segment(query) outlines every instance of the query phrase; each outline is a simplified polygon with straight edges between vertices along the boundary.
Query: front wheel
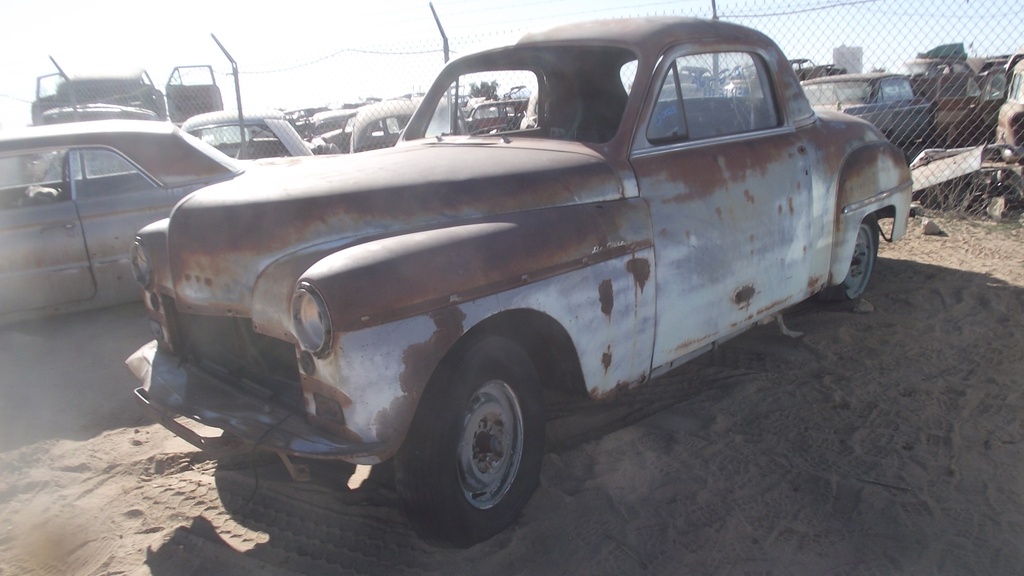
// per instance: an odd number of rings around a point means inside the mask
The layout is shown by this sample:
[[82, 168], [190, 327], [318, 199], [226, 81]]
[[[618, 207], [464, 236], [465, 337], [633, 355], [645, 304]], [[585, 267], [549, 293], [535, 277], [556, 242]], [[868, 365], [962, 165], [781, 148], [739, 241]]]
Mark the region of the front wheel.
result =
[[858, 230], [849, 271], [843, 282], [837, 285], [827, 287], [821, 291], [819, 295], [822, 300], [832, 301], [853, 300], [862, 296], [866, 289], [877, 257], [879, 238], [879, 231], [877, 221], [874, 216], [868, 216], [861, 223]]
[[421, 401], [404, 445], [395, 458], [396, 487], [407, 515], [416, 530], [424, 539], [441, 545], [468, 546], [491, 537], [512, 523], [537, 487], [543, 454], [545, 421], [539, 380], [528, 355], [518, 344], [506, 338], [490, 336], [474, 342], [446, 364], [428, 386]]

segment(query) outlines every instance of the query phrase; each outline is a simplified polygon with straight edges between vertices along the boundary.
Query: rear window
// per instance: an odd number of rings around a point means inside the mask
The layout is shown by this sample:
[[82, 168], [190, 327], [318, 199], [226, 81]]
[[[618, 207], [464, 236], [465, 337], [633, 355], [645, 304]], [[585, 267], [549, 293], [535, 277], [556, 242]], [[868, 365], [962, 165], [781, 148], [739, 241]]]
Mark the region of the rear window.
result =
[[870, 95], [870, 88], [866, 82], [845, 82], [841, 83], [828, 83], [805, 85], [804, 91], [812, 106], [825, 106], [845, 104], [862, 104], [868, 102]]

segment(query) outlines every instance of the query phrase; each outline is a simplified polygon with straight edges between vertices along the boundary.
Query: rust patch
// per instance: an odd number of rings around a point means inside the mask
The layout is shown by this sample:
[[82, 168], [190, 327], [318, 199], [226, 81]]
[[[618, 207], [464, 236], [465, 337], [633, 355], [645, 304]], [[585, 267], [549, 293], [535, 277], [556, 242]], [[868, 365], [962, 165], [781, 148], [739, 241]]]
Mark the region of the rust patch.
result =
[[792, 196], [789, 196], [787, 199], [788, 207], [790, 215], [794, 215], [795, 213], [794, 200]]
[[721, 207], [716, 207], [715, 210], [717, 216], [720, 220], [723, 219], [723, 213]]
[[603, 367], [606, 374], [610, 367], [612, 360], [611, 346], [609, 345], [606, 351], [602, 354], [602, 358], [601, 362]]
[[650, 262], [646, 259], [638, 258], [634, 258], [627, 261], [626, 266], [627, 271], [633, 276], [635, 284], [637, 285], [642, 293], [645, 287], [646, 283], [650, 277]]
[[401, 388], [405, 393], [418, 395], [443, 356], [464, 332], [465, 313], [455, 305], [434, 311], [430, 315], [436, 329], [426, 341], [410, 345], [403, 353], [403, 370], [399, 376]]
[[750, 302], [757, 292], [752, 285], [745, 285], [738, 289], [733, 296], [733, 302], [741, 308], [749, 307]]
[[313, 425], [328, 431], [350, 441], [359, 442], [365, 441], [361, 437], [345, 425], [344, 409], [352, 405], [352, 399], [339, 389], [320, 380], [303, 375], [301, 380], [304, 392], [312, 396], [315, 404], [315, 414], [310, 415], [310, 420]]
[[402, 437], [413, 417], [420, 395], [440, 361], [464, 332], [465, 313], [459, 308], [452, 306], [437, 310], [430, 314], [436, 329], [427, 340], [407, 347], [403, 354], [403, 362], [404, 368], [399, 377], [400, 386], [404, 394], [395, 397], [387, 408], [381, 409], [375, 416], [373, 421], [377, 440], [394, 440]]
[[745, 198], [748, 203], [753, 204], [755, 203], [755, 199], [750, 190], [748, 189], [744, 189], [743, 193]]
[[816, 276], [809, 278], [807, 285], [808, 292], [812, 292], [816, 290], [819, 285], [821, 284], [822, 280], [820, 276]]
[[[787, 303], [792, 297], [786, 297], [761, 308], [756, 313], [757, 317], [758, 316], [762, 315], [769, 311], [780, 307]], [[752, 319], [752, 316], [747, 319], [749, 320]]]
[[636, 381], [619, 381], [612, 389], [605, 392], [601, 392], [596, 388], [591, 388], [588, 392], [591, 398], [599, 401], [611, 399], [626, 393], [637, 386], [646, 382], [649, 377], [645, 371]]
[[698, 338], [691, 339], [682, 343], [675, 348], [674, 351], [677, 355], [681, 355], [693, 348], [695, 348], [704, 343], [717, 337], [718, 333], [714, 333]]
[[612, 283], [610, 279], [606, 279], [601, 282], [599, 286], [599, 296], [602, 313], [610, 318], [614, 304], [614, 300]]

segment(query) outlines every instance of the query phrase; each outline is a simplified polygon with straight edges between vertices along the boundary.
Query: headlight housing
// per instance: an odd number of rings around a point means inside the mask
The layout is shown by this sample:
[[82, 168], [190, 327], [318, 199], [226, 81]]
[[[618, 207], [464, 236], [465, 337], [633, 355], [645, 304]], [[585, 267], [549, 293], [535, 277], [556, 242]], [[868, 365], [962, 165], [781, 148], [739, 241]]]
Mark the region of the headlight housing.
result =
[[322, 297], [315, 287], [307, 282], [300, 282], [293, 295], [292, 302], [292, 316], [294, 332], [301, 348], [317, 357], [322, 358], [329, 353], [333, 336], [333, 331], [328, 311]]
[[151, 268], [152, 262], [148, 249], [140, 238], [137, 237], [131, 248], [130, 257], [131, 268], [135, 279], [144, 288], [149, 288], [152, 281], [152, 273]]

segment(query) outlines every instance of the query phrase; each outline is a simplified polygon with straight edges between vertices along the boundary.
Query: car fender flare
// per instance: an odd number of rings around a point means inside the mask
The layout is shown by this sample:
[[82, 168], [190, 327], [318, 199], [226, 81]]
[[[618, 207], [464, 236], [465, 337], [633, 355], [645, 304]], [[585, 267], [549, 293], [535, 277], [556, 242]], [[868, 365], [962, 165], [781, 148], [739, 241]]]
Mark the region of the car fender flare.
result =
[[828, 285], [834, 285], [842, 282], [848, 272], [859, 225], [867, 215], [885, 210], [881, 216], [894, 216], [894, 221], [891, 240], [895, 240], [906, 234], [911, 192], [911, 175], [902, 152], [887, 141], [876, 141], [860, 146], [848, 155], [842, 165], [837, 186], [837, 204]]

